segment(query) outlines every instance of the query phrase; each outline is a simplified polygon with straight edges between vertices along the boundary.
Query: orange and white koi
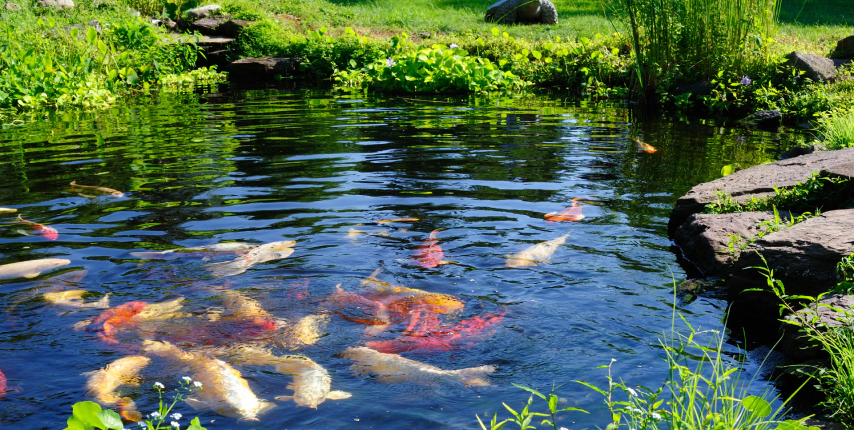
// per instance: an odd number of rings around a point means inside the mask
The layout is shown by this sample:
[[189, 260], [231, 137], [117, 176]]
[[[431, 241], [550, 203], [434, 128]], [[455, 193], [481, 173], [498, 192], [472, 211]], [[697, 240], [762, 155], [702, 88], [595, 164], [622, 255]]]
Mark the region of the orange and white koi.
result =
[[644, 142], [637, 138], [631, 138], [631, 139], [638, 147], [638, 149], [644, 152], [649, 153], [654, 153], [658, 150], [657, 149], [651, 145]]
[[19, 222], [25, 223], [32, 232], [43, 236], [49, 240], [56, 240], [58, 237], [58, 231], [54, 228], [38, 223], [30, 221], [24, 219], [19, 215], [17, 219], [18, 223]]
[[138, 373], [150, 363], [151, 359], [143, 356], [128, 356], [115, 360], [102, 369], [82, 374], [88, 376], [86, 386], [87, 393], [100, 403], [107, 406], [118, 405], [120, 409], [120, 415], [124, 418], [131, 421], [137, 421], [141, 420], [141, 415], [137, 410], [134, 401], [129, 397], [121, 397], [116, 393], [116, 389], [124, 385], [133, 386], [139, 386]]
[[552, 256], [559, 246], [564, 244], [569, 235], [569, 234], [548, 241], [542, 242], [527, 248], [517, 253], [508, 256], [505, 263], [506, 267], [516, 267], [537, 266], [537, 262], [548, 263]]
[[389, 383], [400, 383], [404, 382], [425, 385], [436, 385], [445, 380], [456, 380], [467, 386], [488, 386], [489, 382], [486, 378], [489, 374], [494, 372], [497, 368], [488, 365], [455, 370], [446, 370], [420, 362], [402, 357], [397, 354], [384, 353], [365, 347], [348, 347], [340, 355], [354, 361], [351, 370], [360, 375], [369, 374], [374, 375], [378, 381]]
[[77, 184], [76, 181], [71, 181], [70, 186], [74, 189], [85, 189], [97, 192], [98, 193], [118, 198], [124, 197], [124, 193], [120, 191], [110, 188], [97, 186], [81, 185]]
[[578, 202], [578, 198], [573, 198], [571, 206], [558, 212], [551, 212], [544, 215], [544, 218], [548, 221], [570, 221], [575, 222], [580, 221], [586, 217], [582, 213], [582, 209]]
[[429, 238], [422, 243], [418, 248], [415, 254], [415, 258], [420, 266], [426, 268], [434, 268], [441, 264], [446, 264], [450, 262], [442, 260], [444, 253], [442, 249], [439, 245], [436, 236], [441, 229], [436, 229], [430, 233]]
[[450, 327], [440, 327], [432, 331], [421, 334], [411, 333], [392, 340], [367, 342], [367, 346], [380, 352], [389, 353], [398, 353], [415, 350], [445, 351], [465, 347], [471, 347], [475, 341], [491, 335], [494, 326], [501, 322], [504, 316], [504, 310], [498, 313], [481, 315], [467, 320], [460, 321], [457, 325]]

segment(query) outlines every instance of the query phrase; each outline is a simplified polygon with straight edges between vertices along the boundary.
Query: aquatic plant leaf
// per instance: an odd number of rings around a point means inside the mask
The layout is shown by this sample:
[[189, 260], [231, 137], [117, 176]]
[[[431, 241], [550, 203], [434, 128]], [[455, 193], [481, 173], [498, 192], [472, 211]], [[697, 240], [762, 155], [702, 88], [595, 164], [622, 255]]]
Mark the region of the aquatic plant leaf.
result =
[[75, 418], [86, 428], [90, 428], [95, 427], [102, 428], [103, 424], [97, 414], [102, 410], [101, 406], [96, 403], [90, 401], [76, 402], [72, 407], [73, 413], [73, 418]]
[[781, 423], [777, 426], [777, 430], [819, 430], [819, 427], [813, 426], [805, 426], [801, 421], [797, 420], [786, 420]]
[[206, 428], [200, 425], [200, 421], [198, 417], [196, 417], [190, 422], [190, 426], [186, 428], [188, 429], [186, 430], [207, 430]]
[[72, 416], [67, 419], [67, 425], [65, 429], [66, 430], [88, 430], [92, 428], [93, 427], [87, 427], [74, 417]]
[[121, 417], [119, 414], [112, 410], [106, 409], [107, 410], [102, 410], [97, 413], [97, 416], [101, 422], [107, 429], [116, 430], [123, 430], [124, 428]]
[[772, 409], [770, 404], [765, 400], [759, 397], [755, 396], [746, 396], [742, 401], [743, 406], [751, 413], [760, 417], [766, 417], [772, 413]]

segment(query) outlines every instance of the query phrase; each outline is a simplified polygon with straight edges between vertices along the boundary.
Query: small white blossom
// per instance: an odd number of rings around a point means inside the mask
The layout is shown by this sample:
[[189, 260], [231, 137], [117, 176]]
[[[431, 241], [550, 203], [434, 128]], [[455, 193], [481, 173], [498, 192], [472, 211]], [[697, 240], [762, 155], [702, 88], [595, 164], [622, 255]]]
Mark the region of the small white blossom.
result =
[[636, 391], [630, 387], [626, 387], [626, 389], [632, 396], [637, 397], [638, 395]]
[[144, 422], [141, 421], [137, 423], [139, 427], [143, 428], [147, 428], [147, 424]]
[[182, 418], [182, 414], [178, 413], [173, 413], [170, 417], [175, 420], [180, 420]]
[[449, 46], [450, 49], [454, 49], [458, 47], [459, 46], [455, 43], [451, 43]]
[[196, 381], [193, 383], [195, 387], [200, 388], [202, 387], [202, 383], [200, 381]]
[[192, 382], [192, 378], [188, 376], [184, 376], [180, 379], [182, 379], [188, 383], [190, 383]]
[[148, 415], [152, 418], [156, 419], [161, 417], [161, 416], [160, 412], [156, 411]]
[[153, 386], [159, 389], [163, 389], [165, 388], [163, 384], [159, 382], [155, 382]]
[[386, 67], [393, 67], [396, 63], [393, 59], [389, 57], [386, 61]]
[[662, 418], [663, 417], [659, 414], [655, 412], [652, 412], [651, 414], [652, 418], [656, 419], [657, 420], [661, 420]]
[[170, 425], [176, 428], [179, 428], [180, 426], [180, 424], [176, 421], [171, 421]]

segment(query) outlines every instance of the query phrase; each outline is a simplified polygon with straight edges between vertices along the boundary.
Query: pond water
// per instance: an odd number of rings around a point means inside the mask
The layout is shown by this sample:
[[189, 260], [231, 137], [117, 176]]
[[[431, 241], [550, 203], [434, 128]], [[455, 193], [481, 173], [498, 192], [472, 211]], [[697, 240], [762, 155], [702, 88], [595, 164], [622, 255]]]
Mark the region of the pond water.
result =
[[[528, 396], [511, 382], [547, 390], [556, 383], [564, 407], [581, 407], [591, 414], [566, 414], [559, 424], [573, 429], [607, 424], [608, 416], [600, 395], [570, 380], [606, 385], [604, 365], [614, 358], [613, 373], [631, 385], [658, 387], [667, 374], [658, 340], [672, 325], [673, 282], [685, 279], [665, 231], [674, 200], [695, 184], [718, 177], [722, 166], [736, 162], [745, 167], [774, 159], [788, 144], [775, 135], [726, 129], [705, 121], [643, 121], [625, 106], [569, 101], [553, 95], [513, 99], [422, 100], [393, 97], [353, 97], [321, 92], [254, 90], [201, 95], [143, 97], [102, 113], [56, 114], [0, 130], [0, 206], [15, 208], [22, 217], [57, 229], [56, 241], [34, 233], [11, 214], [0, 214], [0, 264], [50, 257], [69, 259], [71, 263], [31, 279], [0, 280], [0, 369], [6, 376], [9, 391], [0, 400], [0, 427], [61, 429], [75, 402], [87, 399], [85, 373], [139, 352], [142, 338], [167, 339], [190, 350], [204, 343], [252, 345], [271, 349], [275, 354], [304, 354], [329, 372], [333, 389], [353, 393], [350, 399], [327, 400], [315, 410], [275, 397], [290, 394], [291, 377], [268, 366], [233, 362], [257, 396], [279, 405], [248, 422], [179, 404], [184, 420], [197, 414], [208, 428], [477, 428], [475, 414], [505, 414], [501, 402], [520, 408]], [[355, 374], [342, 350], [374, 341], [391, 341], [428, 326], [450, 331], [459, 324], [492, 317], [487, 327], [463, 329], [463, 340], [437, 348], [419, 348], [400, 355], [447, 370], [491, 364], [490, 386], [467, 386], [448, 378], [429, 386]], [[391, 284], [455, 296], [464, 308], [430, 315], [435, 324], [413, 310], [383, 330], [340, 316], [329, 300], [336, 288], [360, 294], [373, 288], [360, 283], [380, 268], [373, 286]], [[63, 306], [43, 300], [42, 293], [84, 288], [87, 304], [109, 294], [112, 307], [132, 302], [159, 303], [183, 296], [185, 317], [130, 336], [119, 326], [113, 334], [81, 327], [104, 310]], [[256, 301], [281, 324], [311, 315], [328, 315], [328, 323], [317, 343], [297, 348], [228, 324], [228, 291]], [[290, 257], [255, 264], [243, 273], [219, 273], [210, 265], [235, 259], [234, 253], [168, 253], [157, 259], [134, 253], [234, 242], [264, 243], [296, 240]], [[117, 394], [133, 398], [143, 413], [156, 409], [155, 380], [172, 390], [187, 369], [152, 354], [152, 363], [139, 374], [140, 385], [121, 387]], [[725, 302], [702, 297], [678, 308], [696, 328], [721, 329]], [[532, 266], [506, 267], [507, 255], [568, 234], [549, 261]], [[434, 234], [448, 264], [425, 268], [415, 253]], [[571, 207], [574, 198], [586, 217], [578, 222], [547, 222], [543, 214]], [[70, 188], [71, 182], [120, 190], [124, 197], [93, 196], [94, 190]], [[630, 137], [637, 137], [658, 149], [653, 154], [642, 150]], [[757, 365], [749, 358], [744, 367], [752, 375]], [[758, 393], [769, 387], [759, 380], [753, 387]], [[219, 319], [216, 330], [203, 330]]]

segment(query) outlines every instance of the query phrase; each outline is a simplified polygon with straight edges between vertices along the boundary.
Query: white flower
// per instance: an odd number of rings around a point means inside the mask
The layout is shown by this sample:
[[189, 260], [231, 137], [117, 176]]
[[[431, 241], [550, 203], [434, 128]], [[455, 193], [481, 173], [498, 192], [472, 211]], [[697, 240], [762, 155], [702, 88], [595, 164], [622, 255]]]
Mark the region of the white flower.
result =
[[662, 418], [663, 417], [659, 414], [655, 412], [652, 412], [651, 414], [652, 418], [656, 419], [657, 420], [661, 420]]
[[184, 376], [180, 379], [182, 379], [188, 383], [190, 383], [192, 382], [192, 378], [188, 376]]
[[450, 49], [454, 49], [458, 47], [459, 46], [455, 43], [451, 43], [449, 46]]
[[176, 421], [171, 421], [170, 425], [176, 428], [179, 428], [180, 426], [180, 424]]
[[195, 387], [200, 388], [202, 388], [202, 383], [200, 381], [196, 381], [193, 383]]
[[155, 382], [153, 386], [159, 389], [163, 389], [165, 388], [163, 384], [159, 382]]
[[141, 421], [137, 423], [139, 427], [143, 428], [147, 428], [147, 424], [144, 422]]
[[156, 418], [155, 419], [162, 417], [161, 416], [160, 412], [156, 411], [148, 415], [152, 418]]
[[396, 63], [393, 59], [389, 57], [386, 61], [386, 67], [393, 67]]
[[626, 387], [626, 389], [632, 396], [637, 397], [638, 395], [636, 391], [630, 387]]
[[169, 416], [175, 420], [180, 420], [182, 418], [182, 414], [178, 413], [173, 413], [173, 414]]

